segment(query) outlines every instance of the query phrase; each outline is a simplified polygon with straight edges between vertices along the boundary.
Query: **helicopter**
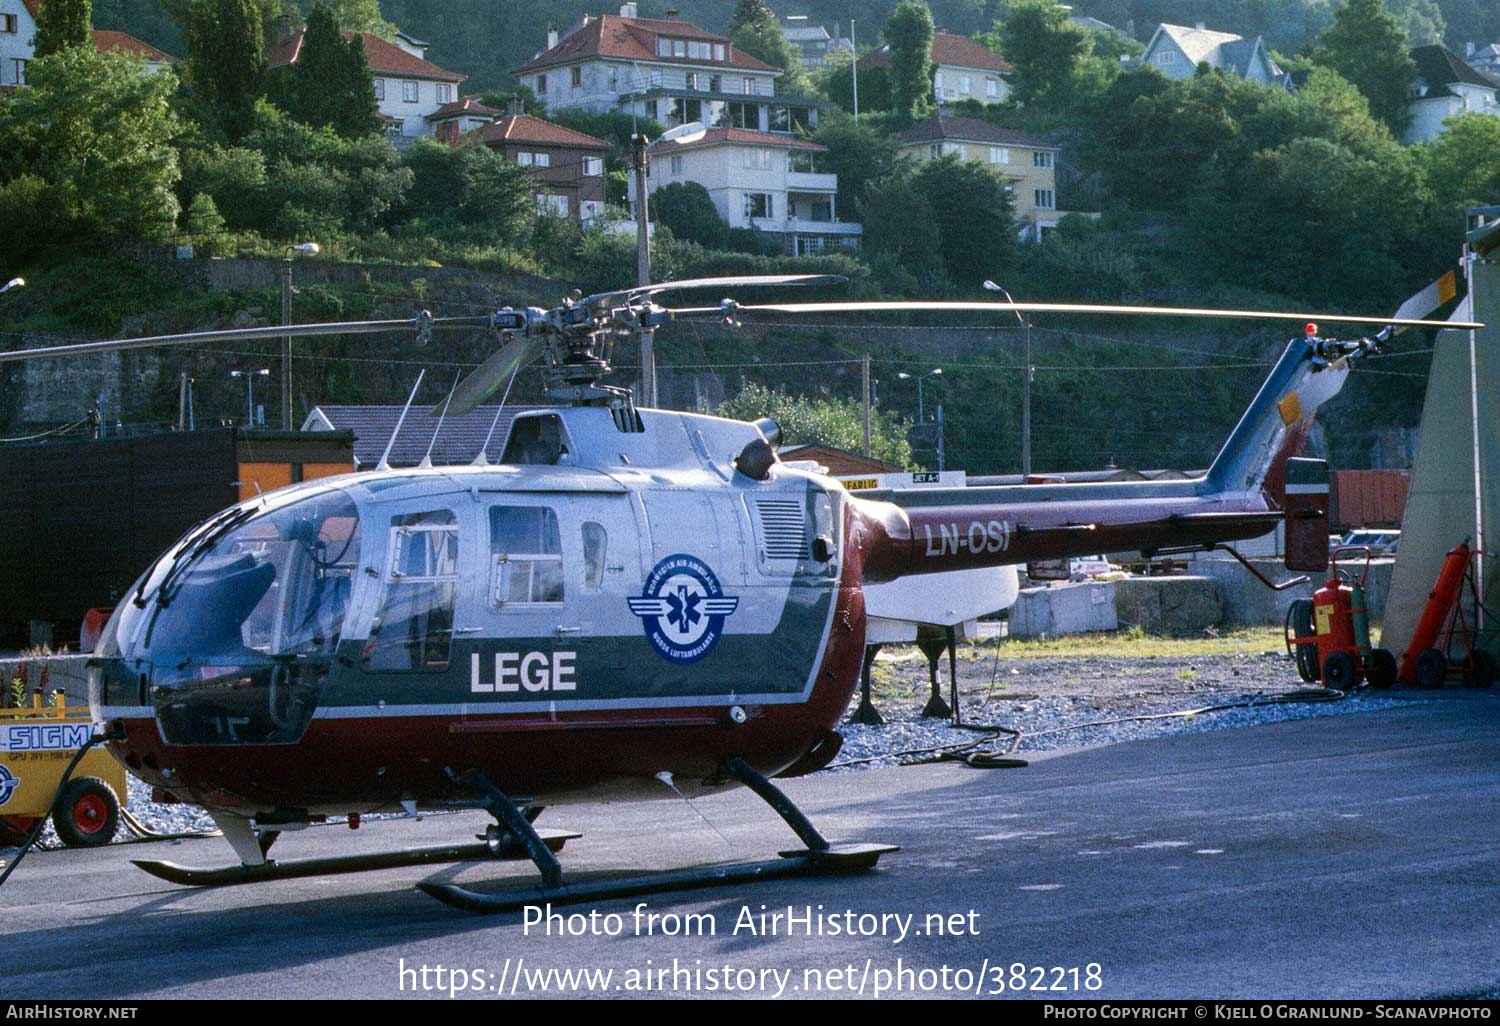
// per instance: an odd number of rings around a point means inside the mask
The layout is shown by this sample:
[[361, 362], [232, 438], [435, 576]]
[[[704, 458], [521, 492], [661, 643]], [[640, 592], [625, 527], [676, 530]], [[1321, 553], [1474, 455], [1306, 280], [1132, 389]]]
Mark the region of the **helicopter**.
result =
[[[999, 313], [1052, 310], [1307, 320], [1307, 314], [981, 302], [719, 304], [668, 309], [654, 301], [668, 291], [832, 284], [827, 276], [790, 275], [672, 282], [471, 317], [281, 326], [76, 344], [0, 354], [0, 361], [216, 340], [408, 330], [422, 343], [439, 327], [481, 328], [498, 347], [433, 413], [474, 409], [540, 355], [549, 407], [515, 416], [498, 463], [372, 471], [296, 484], [242, 502], [191, 529], [143, 573], [106, 624], [89, 665], [90, 701], [110, 751], [163, 798], [207, 809], [240, 862], [220, 869], [138, 860], [145, 871], [181, 885], [217, 885], [487, 857], [530, 858], [541, 884], [499, 894], [428, 882], [421, 889], [458, 908], [491, 911], [733, 881], [867, 870], [894, 847], [872, 843], [830, 844], [772, 780], [819, 771], [840, 751], [838, 727], [858, 683], [866, 646], [866, 585], [1106, 551], [1183, 551], [1228, 545], [1287, 525], [1289, 569], [1326, 567], [1326, 465], [1296, 456], [1317, 411], [1396, 327], [1455, 325], [1409, 318], [1323, 318], [1385, 327], [1349, 342], [1319, 336], [1313, 324], [1290, 342], [1204, 477], [1191, 480], [943, 488], [851, 494], [830, 477], [779, 461], [780, 427], [636, 406], [629, 389], [603, 384], [615, 340], [683, 318], [885, 310]], [[565, 881], [555, 852], [578, 834], [533, 825], [544, 806], [596, 799], [641, 800], [706, 794], [743, 785], [767, 802], [806, 845], [775, 860], [582, 883]], [[481, 807], [495, 819], [478, 844], [278, 862], [268, 854], [278, 835], [335, 816]]]

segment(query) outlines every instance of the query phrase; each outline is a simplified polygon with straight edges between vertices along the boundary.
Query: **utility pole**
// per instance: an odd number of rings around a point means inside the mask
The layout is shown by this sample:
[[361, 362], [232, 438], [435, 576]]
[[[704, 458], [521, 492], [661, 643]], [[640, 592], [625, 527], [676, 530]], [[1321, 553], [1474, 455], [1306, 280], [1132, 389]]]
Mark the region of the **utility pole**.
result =
[[[1031, 449], [1031, 421], [1030, 414], [1031, 392], [1034, 379], [1034, 369], [1032, 359], [1032, 325], [1028, 318], [1023, 317], [1019, 310], [1015, 310], [1015, 315], [1024, 328], [1025, 342], [1021, 425], [1022, 443], [1022, 475], [1029, 476], [1032, 472]], [[1008, 292], [992, 280], [985, 280], [982, 285], [985, 290], [1001, 293], [1013, 307], [1015, 302]]]
[[871, 360], [869, 355], [865, 354], [862, 358], [862, 385], [864, 456], [868, 459], [872, 454], [872, 406], [871, 383]]
[[190, 380], [189, 375], [185, 371], [180, 373], [179, 384], [179, 417], [177, 427], [178, 432], [188, 430], [188, 411]]
[[[293, 287], [292, 278], [294, 253], [314, 255], [321, 251], [319, 245], [313, 241], [286, 246], [281, 271], [281, 323], [285, 326], [291, 324]], [[293, 431], [292, 384], [292, 338], [289, 334], [282, 337], [281, 386], [282, 426], [285, 431]], [[253, 426], [253, 410], [249, 425]]]
[[853, 98], [853, 117], [856, 125], [859, 119], [858, 81], [857, 66], [858, 53], [855, 38], [855, 21], [851, 18], [850, 27], [852, 88]]
[[[637, 285], [643, 287], [651, 285], [647, 172], [647, 137], [638, 133], [632, 139], [632, 157], [635, 180], [637, 223]], [[657, 404], [657, 393], [654, 356], [654, 329], [642, 325], [639, 332], [640, 370], [640, 394], [644, 406], [654, 408]]]
[[944, 432], [943, 407], [940, 402], [936, 407], [936, 421], [937, 439], [936, 454], [939, 474], [945, 470], [945, 455]]

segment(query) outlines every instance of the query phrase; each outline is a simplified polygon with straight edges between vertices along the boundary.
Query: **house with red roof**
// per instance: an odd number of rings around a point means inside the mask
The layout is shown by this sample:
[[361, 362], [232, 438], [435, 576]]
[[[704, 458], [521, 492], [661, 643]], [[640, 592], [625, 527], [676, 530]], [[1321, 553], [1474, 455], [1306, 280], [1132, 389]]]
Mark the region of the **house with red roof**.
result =
[[[437, 122], [430, 119], [438, 110], [455, 101], [458, 87], [467, 76], [441, 68], [425, 59], [430, 44], [398, 32], [393, 42], [363, 31], [361, 37], [368, 65], [372, 73], [379, 112], [393, 141], [399, 145], [416, 137], [434, 135]], [[305, 30], [290, 32], [266, 51], [268, 69], [290, 67], [300, 58]], [[355, 33], [343, 32], [344, 39], [352, 39]]]
[[[703, 138], [688, 143], [656, 142], [647, 151], [648, 179], [653, 189], [672, 183], [697, 182], [707, 190], [720, 216], [732, 227], [755, 229], [779, 236], [786, 252], [797, 256], [842, 247], [857, 248], [862, 237], [862, 224], [840, 220], [837, 204], [838, 179], [826, 166], [828, 148], [798, 136], [727, 127], [708, 128]], [[628, 195], [636, 196], [633, 171]]]
[[[26, 84], [25, 67], [34, 55], [34, 41], [37, 19], [43, 0], [0, 0], [0, 90], [11, 91]], [[178, 59], [122, 31], [92, 30], [94, 46], [101, 53], [121, 53], [144, 59], [147, 73], [162, 71], [177, 63]]]
[[542, 212], [570, 218], [586, 225], [603, 216], [606, 201], [605, 160], [610, 145], [604, 140], [525, 114], [518, 100], [513, 102], [509, 113], [468, 133], [464, 138], [479, 141], [529, 170], [536, 185], [538, 209]]
[[[934, 33], [930, 56], [934, 64], [933, 83], [933, 98], [938, 105], [972, 99], [986, 105], [1003, 102], [1010, 94], [1009, 77], [1014, 69], [1004, 58], [970, 38], [939, 30]], [[888, 65], [892, 57], [888, 44], [859, 58], [857, 68], [862, 72]]]
[[618, 15], [587, 16], [563, 35], [549, 27], [546, 49], [511, 72], [518, 82], [530, 88], [551, 109], [575, 108], [598, 112], [617, 110], [654, 120], [669, 127], [696, 121], [711, 126], [788, 133], [815, 127], [819, 110], [828, 105], [820, 99], [777, 95], [778, 69], [734, 47], [729, 38], [676, 18], [638, 18], [636, 3], [624, 3]]

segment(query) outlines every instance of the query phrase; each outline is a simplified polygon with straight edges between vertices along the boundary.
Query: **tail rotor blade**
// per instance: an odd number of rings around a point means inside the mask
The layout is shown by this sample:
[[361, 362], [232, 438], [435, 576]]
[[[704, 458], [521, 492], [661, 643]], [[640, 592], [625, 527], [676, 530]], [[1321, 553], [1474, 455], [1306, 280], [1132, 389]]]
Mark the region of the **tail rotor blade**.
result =
[[[448, 414], [453, 415], [468, 413], [477, 407], [507, 382], [516, 372], [536, 355], [539, 340], [533, 337], [516, 337], [490, 356], [456, 386], [447, 405]], [[432, 411], [434, 415], [439, 415], [445, 404], [439, 403]]]

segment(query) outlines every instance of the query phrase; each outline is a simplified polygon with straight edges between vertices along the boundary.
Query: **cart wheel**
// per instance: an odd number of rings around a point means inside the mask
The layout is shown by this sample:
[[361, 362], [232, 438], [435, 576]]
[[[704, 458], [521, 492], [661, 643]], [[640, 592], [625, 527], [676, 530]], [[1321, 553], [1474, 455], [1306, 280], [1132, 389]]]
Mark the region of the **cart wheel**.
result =
[[1322, 679], [1325, 687], [1343, 691], [1347, 691], [1356, 685], [1358, 677], [1355, 662], [1347, 652], [1334, 652], [1324, 661]]
[[1430, 648], [1422, 651], [1418, 656], [1415, 672], [1415, 682], [1419, 688], [1432, 689], [1441, 687], [1445, 680], [1448, 667], [1447, 659], [1440, 650]]
[[0, 817], [0, 846], [18, 846], [23, 843], [37, 822], [37, 818], [23, 817]]
[[53, 825], [61, 841], [68, 847], [97, 847], [110, 843], [118, 827], [120, 812], [118, 801], [112, 789], [102, 780], [91, 776], [70, 781], [53, 816]]
[[1313, 602], [1309, 599], [1297, 599], [1290, 604], [1286, 622], [1286, 631], [1288, 648], [1294, 650], [1296, 665], [1300, 676], [1305, 682], [1314, 683], [1319, 679], [1316, 645], [1313, 643], [1291, 644], [1291, 639], [1297, 637], [1310, 637], [1313, 632]]
[[1494, 683], [1496, 668], [1494, 657], [1487, 651], [1476, 649], [1471, 653], [1470, 666], [1464, 671], [1463, 682], [1466, 687], [1483, 689], [1488, 688]]
[[1371, 652], [1370, 663], [1367, 678], [1372, 688], [1379, 689], [1387, 689], [1391, 687], [1396, 679], [1398, 671], [1398, 664], [1393, 654], [1386, 649], [1376, 648]]

